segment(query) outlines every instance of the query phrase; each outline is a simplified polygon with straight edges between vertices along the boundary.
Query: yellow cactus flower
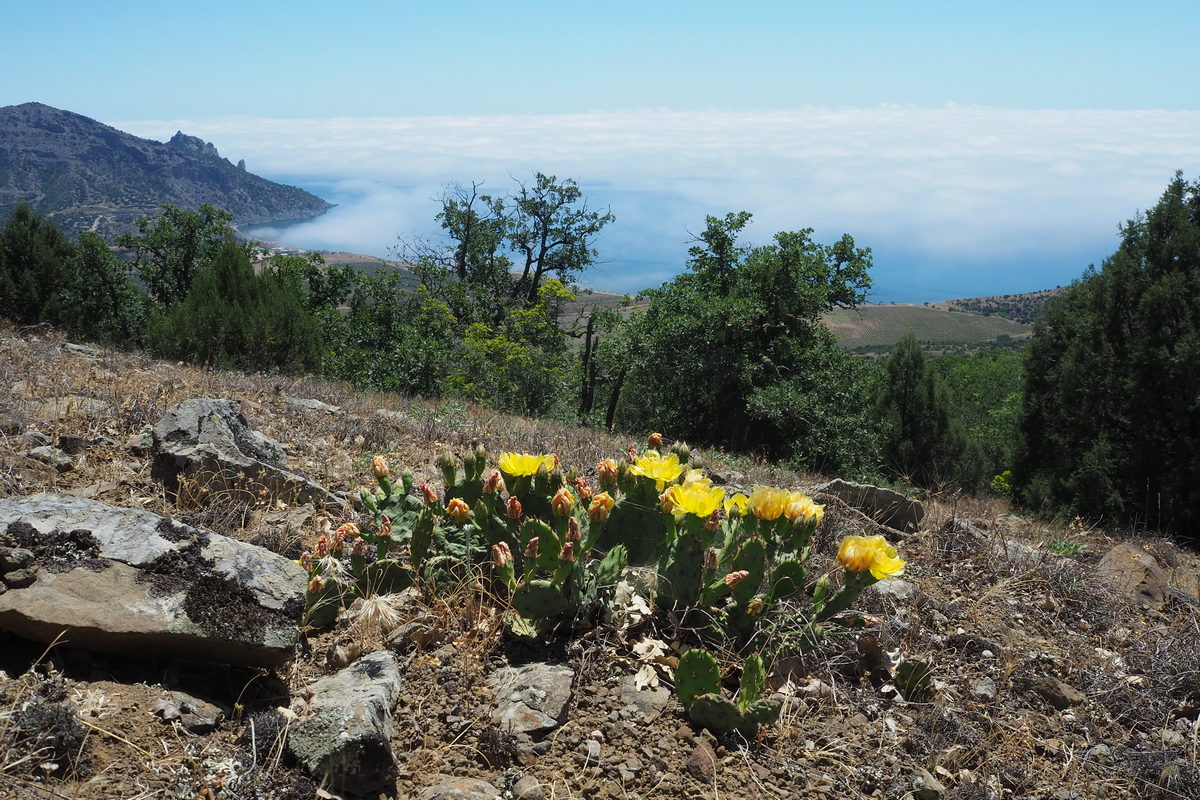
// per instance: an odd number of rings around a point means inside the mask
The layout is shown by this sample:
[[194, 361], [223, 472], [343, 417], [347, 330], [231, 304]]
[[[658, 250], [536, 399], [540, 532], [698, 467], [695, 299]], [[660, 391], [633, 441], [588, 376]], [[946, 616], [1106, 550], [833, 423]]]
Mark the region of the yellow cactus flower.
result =
[[744, 494], [739, 492], [725, 499], [724, 504], [724, 509], [727, 515], [731, 517], [744, 517], [748, 515], [749, 511], [749, 498]]
[[689, 469], [685, 474], [683, 483], [688, 484], [699, 484], [708, 487], [712, 487], [712, 480], [700, 470], [696, 469]]
[[557, 464], [557, 458], [553, 455], [534, 455], [523, 453], [514, 453], [508, 452], [500, 455], [498, 464], [501, 471], [511, 476], [518, 477], [533, 476], [544, 465], [547, 471], [553, 470]]
[[906, 563], [898, 555], [896, 550], [880, 535], [865, 537], [852, 535], [846, 537], [842, 542], [837, 556], [838, 560], [849, 572], [861, 572], [869, 570], [875, 579], [892, 578], [902, 574]]
[[685, 483], [669, 487], [663, 494], [661, 500], [662, 509], [678, 517], [690, 514], [703, 518], [710, 516], [713, 512], [721, 508], [724, 500], [724, 491], [718, 487], [712, 487], [702, 483]]
[[685, 467], [680, 463], [677, 455], [673, 453], [664, 458], [657, 451], [649, 450], [634, 461], [629, 468], [630, 473], [638, 476], [650, 478], [655, 481], [656, 489], [661, 492], [665, 487], [667, 483], [675, 481], [684, 471]]
[[747, 502], [750, 512], [760, 519], [766, 521], [773, 521], [782, 515], [787, 504], [790, 492], [782, 489], [765, 487], [756, 487], [752, 492]]
[[615, 487], [618, 481], [619, 469], [617, 462], [613, 459], [606, 459], [597, 464], [597, 469], [600, 487], [604, 489]]
[[377, 455], [373, 459], [373, 472], [376, 478], [387, 478], [390, 474], [389, 466], [387, 460], [382, 456]]
[[569, 515], [575, 503], [575, 499], [572, 493], [565, 487], [561, 487], [551, 500], [551, 507], [554, 514], [560, 517], [565, 517]]
[[615, 504], [615, 501], [608, 492], [602, 492], [592, 497], [588, 510], [590, 519], [597, 522], [605, 522]]
[[784, 511], [785, 516], [793, 523], [818, 525], [823, 518], [824, 506], [817, 504], [807, 495], [801, 492], [794, 492], [789, 494], [788, 501]]
[[471, 515], [471, 511], [467, 503], [460, 498], [452, 498], [447, 505], [447, 512], [451, 519], [459, 523], [464, 523], [470, 519]]

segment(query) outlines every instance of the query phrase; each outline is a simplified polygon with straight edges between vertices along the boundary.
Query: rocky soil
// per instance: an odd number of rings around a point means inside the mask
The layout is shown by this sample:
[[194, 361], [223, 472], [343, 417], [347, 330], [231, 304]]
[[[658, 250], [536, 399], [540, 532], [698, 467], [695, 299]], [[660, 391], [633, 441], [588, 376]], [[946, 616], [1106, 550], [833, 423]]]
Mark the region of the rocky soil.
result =
[[[831, 493], [816, 544], [815, 571], [831, 567], [833, 549], [845, 533], [884, 532], [909, 563], [902, 580], [880, 582], [861, 597], [857, 625], [833, 632], [811, 653], [775, 664], [771, 686], [786, 703], [780, 720], [760, 737], [716, 736], [692, 724], [670, 690], [673, 662], [694, 640], [680, 619], [631, 606], [620, 619], [530, 643], [505, 634], [503, 604], [470, 581], [445, 598], [412, 591], [353, 609], [331, 631], [301, 631], [295, 610], [271, 641], [298, 641], [278, 666], [254, 660], [251, 605], [188, 604], [201, 578], [240, 598], [265, 579], [250, 559], [293, 559], [325, 529], [355, 513], [340, 502], [367, 480], [376, 453], [435, 481], [435, 457], [480, 442], [490, 451], [554, 452], [585, 469], [625, 449], [629, 440], [447, 402], [358, 395], [345, 387], [308, 380], [210, 372], [67, 343], [53, 335], [0, 331], [0, 783], [0, 798], [692, 798], [1197, 798], [1200, 790], [1200, 567], [1196, 554], [1163, 538], [1026, 520], [993, 501], [927, 496], [910, 532], [882, 528], [858, 509], [862, 494]], [[136, 598], [77, 591], [78, 611], [40, 629], [13, 622], [18, 597], [84, 571], [90, 586], [119, 573]], [[179, 403], [197, 398], [226, 401], [244, 421], [191, 441], [179, 433]], [[746, 460], [714, 458], [714, 473], [733, 483], [814, 487], [826, 480]], [[131, 636], [128, 607], [165, 614], [158, 640]], [[216, 480], [210, 459], [229, 455], [236, 448], [240, 480]], [[903, 662], [928, 665], [929, 684], [917, 691]], [[801, 630], [798, 619], [773, 619], [781, 634]], [[734, 678], [738, 654], [723, 653], [721, 662]], [[286, 607], [285, 589], [258, 604]], [[130, 520], [157, 521], [139, 535]]]

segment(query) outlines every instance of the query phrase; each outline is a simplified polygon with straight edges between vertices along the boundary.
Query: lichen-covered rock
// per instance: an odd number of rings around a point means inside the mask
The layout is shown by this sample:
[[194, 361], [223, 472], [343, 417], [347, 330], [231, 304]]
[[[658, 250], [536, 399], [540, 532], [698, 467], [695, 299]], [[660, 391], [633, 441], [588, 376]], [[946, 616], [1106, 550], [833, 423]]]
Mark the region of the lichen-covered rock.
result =
[[390, 741], [394, 731], [391, 714], [403, 688], [403, 678], [395, 654], [390, 651], [380, 651], [366, 656], [335, 674], [318, 680], [307, 687], [306, 694], [311, 698], [307, 713], [292, 726], [286, 746], [303, 768], [315, 778], [327, 781], [335, 792], [357, 796], [372, 796], [393, 790], [397, 768]]
[[504, 667], [490, 676], [489, 681], [495, 693], [497, 706], [492, 715], [493, 722], [501, 729], [519, 737], [540, 735], [556, 728], [565, 721], [575, 675], [571, 667], [546, 663], [534, 663], [513, 667]]
[[815, 488], [815, 493], [835, 496], [880, 524], [905, 532], [917, 531], [926, 511], [921, 503], [907, 498], [902, 494], [893, 490], [868, 484], [862, 484], [836, 479]]
[[275, 666], [288, 661], [299, 642], [299, 623], [307, 574], [296, 563], [274, 553], [141, 510], [114, 507], [78, 497], [42, 494], [0, 500], [0, 543], [9, 555], [26, 550], [33, 556], [21, 557], [37, 575], [33, 582], [0, 595], [0, 628], [36, 641], [51, 643], [61, 635], [64, 644], [128, 656], [174, 656], [244, 665]]
[[153, 459], [150, 474], [172, 494], [178, 493], [182, 479], [188, 479], [210, 491], [244, 491], [257, 496], [262, 492], [291, 504], [311, 502], [342, 506], [342, 501], [308, 478], [287, 469], [283, 448], [279, 443], [251, 428], [234, 401], [215, 398], [196, 398], [179, 403], [172, 407], [153, 429]]

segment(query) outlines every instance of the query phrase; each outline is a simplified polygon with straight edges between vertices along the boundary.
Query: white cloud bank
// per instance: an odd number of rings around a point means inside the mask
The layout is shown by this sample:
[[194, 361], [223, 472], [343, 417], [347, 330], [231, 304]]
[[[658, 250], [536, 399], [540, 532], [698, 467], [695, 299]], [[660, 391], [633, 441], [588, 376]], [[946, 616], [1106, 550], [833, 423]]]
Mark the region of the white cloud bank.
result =
[[876, 251], [876, 282], [881, 294], [904, 294], [902, 287], [971, 287], [1003, 270], [1062, 261], [1057, 275], [1040, 266], [1027, 287], [1000, 286], [992, 291], [1020, 291], [1068, 281], [1114, 248], [1117, 224], [1154, 203], [1177, 168], [1192, 178], [1200, 169], [1200, 111], [1024, 111], [969, 107], [929, 109], [887, 106], [867, 109], [806, 109], [783, 112], [687, 112], [656, 110], [571, 115], [293, 119], [234, 118], [113, 123], [138, 135], [164, 140], [178, 129], [214, 142], [229, 159], [245, 158], [252, 172], [307, 185], [329, 185], [344, 207], [289, 234], [306, 237], [307, 245], [381, 252], [402, 232], [430, 232], [438, 189], [448, 181], [484, 180], [498, 192], [535, 170], [575, 178], [593, 201], [609, 204], [619, 220], [603, 243], [614, 275], [592, 277], [593, 284], [630, 290], [661, 280], [682, 263], [688, 231], [702, 228], [704, 215], [744, 209], [756, 214], [750, 238], [760, 242], [776, 230], [814, 227], [823, 241], [847, 232]]

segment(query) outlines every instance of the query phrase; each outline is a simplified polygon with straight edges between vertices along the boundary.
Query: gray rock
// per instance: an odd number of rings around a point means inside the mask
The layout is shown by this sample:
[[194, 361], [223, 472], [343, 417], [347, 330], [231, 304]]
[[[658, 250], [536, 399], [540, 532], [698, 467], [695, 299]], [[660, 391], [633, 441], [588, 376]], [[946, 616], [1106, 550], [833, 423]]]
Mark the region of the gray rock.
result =
[[974, 684], [971, 689], [971, 694], [976, 697], [986, 700], [992, 700], [996, 698], [997, 694], [997, 687], [995, 681], [990, 677], [985, 677]]
[[460, 777], [438, 776], [441, 780], [439, 784], [423, 789], [419, 796], [423, 800], [498, 800], [501, 796], [500, 791], [493, 785], [483, 780], [479, 779]]
[[22, 548], [17, 548], [4, 546], [0, 546], [0, 572], [7, 572], [25, 567], [32, 563], [34, 557], [32, 551]]
[[330, 414], [337, 415], [342, 413], [342, 409], [338, 406], [327, 404], [319, 400], [307, 398], [298, 398], [289, 396], [284, 398], [288, 406], [299, 410], [316, 411], [322, 411]]
[[227, 716], [225, 710], [207, 701], [179, 691], [172, 691], [168, 697], [157, 700], [152, 706], [152, 711], [166, 721], [178, 721], [181, 726], [190, 733], [201, 735], [213, 732]]
[[920, 502], [908, 499], [902, 494], [893, 490], [866, 484], [860, 484], [839, 479], [834, 480], [815, 488], [816, 493], [835, 496], [880, 524], [905, 532], [917, 531], [925, 513], [924, 507]]
[[1101, 764], [1108, 765], [1114, 763], [1114, 758], [1110, 747], [1105, 744], [1097, 744], [1087, 750], [1086, 755], [1088, 760]]
[[545, 790], [541, 783], [531, 776], [525, 775], [518, 779], [512, 788], [512, 793], [514, 800], [544, 800], [545, 794]]
[[9, 410], [5, 411], [0, 411], [0, 434], [7, 436], [15, 436], [20, 434], [25, 430], [26, 422], [24, 416], [14, 411]]
[[653, 721], [659, 717], [671, 700], [672, 694], [670, 690], [661, 685], [652, 688], [638, 689], [635, 678], [637, 676], [629, 675], [623, 679], [621, 687], [621, 698], [624, 703], [642, 713], [646, 721]]
[[345, 503], [311, 480], [286, 468], [283, 448], [279, 443], [252, 429], [233, 401], [211, 398], [198, 398], [179, 403], [172, 407], [153, 429], [154, 455], [150, 474], [172, 494], [179, 492], [181, 478], [189, 478], [214, 491], [243, 489], [257, 493], [263, 489], [273, 497], [294, 505], [307, 502], [343, 507]]
[[912, 795], [917, 800], [940, 800], [946, 795], [946, 790], [943, 784], [924, 768], [918, 768], [914, 774], [912, 781], [913, 788]]
[[304, 769], [315, 778], [328, 782], [335, 792], [367, 797], [393, 790], [397, 767], [390, 743], [394, 730], [391, 713], [403, 688], [403, 678], [395, 654], [389, 651], [380, 651], [364, 657], [334, 675], [319, 679], [307, 687], [306, 695], [312, 698], [305, 716], [292, 725], [287, 742], [288, 749]]
[[292, 561], [267, 550], [175, 522], [150, 512], [114, 507], [78, 497], [42, 494], [0, 500], [0, 528], [13, 543], [32, 551], [38, 579], [26, 588], [10, 590], [0, 600], [0, 628], [46, 644], [61, 636], [73, 646], [132, 656], [151, 654], [255, 666], [277, 666], [290, 659], [301, 638], [297, 622], [302, 611], [307, 573]]
[[32, 585], [36, 581], [37, 577], [34, 571], [29, 568], [24, 568], [4, 573], [0, 579], [8, 589], [22, 589]]
[[57, 448], [47, 445], [32, 448], [27, 454], [29, 457], [48, 465], [52, 467], [61, 473], [68, 472], [74, 467], [74, 463], [70, 456]]
[[64, 351], [81, 355], [91, 358], [97, 358], [103, 355], [105, 351], [103, 349], [90, 345], [71, 343], [67, 343], [62, 346]]
[[49, 436], [36, 430], [30, 430], [25, 432], [24, 437], [24, 441], [27, 448], [32, 449], [48, 446], [52, 443]]
[[879, 581], [868, 587], [868, 591], [899, 600], [908, 600], [914, 598], [919, 590], [916, 584], [899, 578], [891, 578]]
[[488, 678], [495, 694], [498, 706], [492, 713], [492, 720], [501, 730], [529, 737], [545, 734], [562, 724], [566, 718], [567, 707], [572, 695], [574, 672], [567, 666], [544, 663], [535, 663], [516, 667], [504, 667]]

